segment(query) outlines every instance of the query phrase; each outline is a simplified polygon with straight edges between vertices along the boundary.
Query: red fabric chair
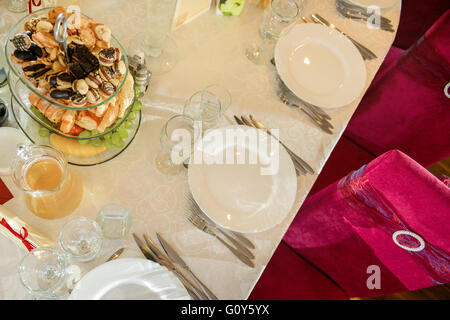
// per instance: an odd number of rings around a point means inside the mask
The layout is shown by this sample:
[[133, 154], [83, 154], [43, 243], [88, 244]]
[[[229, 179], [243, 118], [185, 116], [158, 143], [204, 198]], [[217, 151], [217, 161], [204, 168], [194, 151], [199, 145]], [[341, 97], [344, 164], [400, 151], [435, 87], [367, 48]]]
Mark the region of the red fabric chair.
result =
[[272, 258], [251, 294], [249, 300], [339, 300], [348, 299], [348, 296], [332, 281], [326, 276], [298, 255], [288, 246], [283, 242], [281, 242]]
[[450, 101], [444, 94], [444, 88], [450, 80], [450, 43], [447, 38], [450, 33], [450, 9], [428, 31], [423, 38], [412, 47], [403, 53], [396, 49], [392, 50], [385, 63], [373, 82], [348, 125], [344, 135], [373, 154], [379, 155], [389, 150], [398, 149], [406, 153], [424, 166], [428, 166], [450, 156], [450, 131], [447, 126], [450, 121]]
[[[300, 300], [323, 299], [323, 300], [336, 299], [348, 299], [348, 296], [322, 273], [293, 251], [287, 244], [282, 241], [270, 261], [248, 299], [257, 300], [279, 299], [290, 300], [296, 299]], [[310, 192], [310, 195], [319, 191], [353, 170], [357, 169], [375, 158], [375, 157], [355, 144], [345, 137], [341, 137], [334, 149]]]
[[421, 0], [403, 0], [399, 25], [394, 43], [394, 46], [403, 49], [407, 49], [415, 43], [432, 25], [436, 20], [450, 8], [450, 2], [447, 0], [429, 0], [425, 1]]
[[[317, 268], [324, 272], [350, 296], [367, 297], [384, 295], [413, 290], [450, 282], [450, 202], [450, 188], [409, 157], [399, 151], [390, 151], [377, 158], [361, 169], [307, 198], [283, 239], [285, 243]], [[376, 266], [380, 269], [381, 287], [373, 289], [367, 286], [369, 266]], [[414, 232], [413, 236], [406, 235], [394, 236], [399, 231]], [[420, 250], [421, 242], [425, 246]]]

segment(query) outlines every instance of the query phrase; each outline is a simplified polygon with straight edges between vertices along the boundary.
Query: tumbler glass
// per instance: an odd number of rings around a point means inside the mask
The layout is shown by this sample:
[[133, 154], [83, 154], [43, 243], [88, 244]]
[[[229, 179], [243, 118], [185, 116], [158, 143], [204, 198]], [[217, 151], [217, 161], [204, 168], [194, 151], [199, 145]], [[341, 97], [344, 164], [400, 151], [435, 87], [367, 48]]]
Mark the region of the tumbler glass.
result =
[[258, 43], [251, 43], [246, 50], [246, 54], [247, 58], [256, 64], [263, 64], [269, 61], [272, 55], [275, 42], [294, 25], [300, 12], [299, 0], [272, 0], [270, 4], [265, 8], [259, 27], [259, 32], [263, 40]]
[[183, 162], [189, 158], [193, 150], [193, 144], [196, 139], [194, 129], [194, 121], [191, 117], [183, 115], [176, 115], [167, 121], [162, 128], [160, 137], [161, 149], [155, 160], [156, 167], [161, 173], [169, 175], [176, 175], [183, 169]]
[[[184, 115], [191, 118], [195, 121], [200, 122], [202, 127], [202, 131], [205, 131], [216, 126], [218, 122], [220, 117], [223, 113], [223, 108], [222, 103], [218, 96], [213, 92], [207, 89], [205, 89], [195, 93], [186, 101], [183, 112]], [[230, 101], [231, 103], [231, 96]]]
[[118, 204], [108, 204], [100, 210], [101, 211], [97, 214], [96, 221], [102, 229], [103, 237], [109, 239], [120, 239], [125, 237], [128, 233], [130, 229], [131, 225], [131, 216], [128, 210], [124, 207]]
[[147, 0], [147, 19], [146, 38], [144, 41], [144, 48], [147, 63], [153, 75], [157, 75], [165, 73], [171, 70], [178, 60], [178, 50], [175, 40], [169, 36], [176, 7], [177, 0]]
[[28, 7], [28, 1], [26, 0], [9, 0], [8, 9], [9, 11], [18, 13], [26, 11]]

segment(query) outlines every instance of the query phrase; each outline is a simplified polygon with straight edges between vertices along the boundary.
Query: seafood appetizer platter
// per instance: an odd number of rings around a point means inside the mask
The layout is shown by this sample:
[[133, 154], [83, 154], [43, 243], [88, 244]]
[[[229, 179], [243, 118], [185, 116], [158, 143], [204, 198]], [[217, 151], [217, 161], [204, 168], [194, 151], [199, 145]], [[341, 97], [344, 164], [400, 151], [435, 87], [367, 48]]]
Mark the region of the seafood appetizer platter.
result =
[[[129, 138], [134, 136], [139, 128], [141, 103], [135, 98], [138, 89], [128, 68], [128, 59], [125, 51], [117, 39], [113, 36], [109, 27], [91, 18], [81, 14], [75, 19], [71, 19], [75, 12], [67, 12], [64, 7], [42, 9], [26, 16], [17, 23], [8, 34], [5, 46], [5, 55], [10, 68], [8, 76], [12, 96], [13, 113], [19, 125], [31, 140], [36, 143], [44, 139], [62, 150], [68, 156], [72, 156], [72, 164], [89, 165], [103, 162], [122, 152], [130, 142]], [[33, 126], [28, 125], [34, 122]], [[66, 23], [72, 21], [76, 23]]]

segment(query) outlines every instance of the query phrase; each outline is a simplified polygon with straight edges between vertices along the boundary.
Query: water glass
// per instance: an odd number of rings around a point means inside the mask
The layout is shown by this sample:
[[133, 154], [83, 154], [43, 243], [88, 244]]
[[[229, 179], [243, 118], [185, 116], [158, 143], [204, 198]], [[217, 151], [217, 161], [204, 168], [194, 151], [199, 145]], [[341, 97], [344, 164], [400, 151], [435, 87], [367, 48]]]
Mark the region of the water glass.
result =
[[216, 84], [212, 84], [212, 85], [207, 86], [204, 90], [209, 92], [217, 96], [221, 104], [221, 114], [222, 116], [231, 105], [232, 101], [232, 97], [230, 92], [224, 87], [220, 85]]
[[65, 283], [67, 262], [64, 254], [48, 248], [36, 248], [27, 254], [22, 260], [19, 266], [18, 272], [21, 283], [33, 297], [40, 298], [55, 299], [62, 296], [58, 293]]
[[72, 220], [65, 224], [60, 232], [59, 241], [62, 250], [75, 260], [85, 262], [94, 259], [100, 251], [102, 244], [102, 230], [99, 225], [95, 221], [85, 218], [78, 218]]
[[28, 7], [28, 1], [26, 0], [10, 0], [8, 6], [8, 10], [14, 12], [18, 13], [26, 11]]
[[146, 57], [146, 62], [152, 72], [153, 75], [157, 75], [165, 73], [172, 69], [178, 60], [178, 49], [175, 40], [169, 36], [176, 7], [177, 0], [147, 0], [147, 15], [146, 38], [144, 41], [144, 50]]
[[265, 9], [260, 25], [260, 32], [263, 38], [267, 38], [275, 40], [279, 39], [282, 34], [283, 33], [288, 31], [290, 26], [293, 26], [299, 14], [299, 6], [295, 0], [272, 0], [269, 6]]
[[173, 175], [177, 174], [183, 169], [183, 162], [190, 158], [190, 156], [193, 150], [193, 144], [196, 139], [194, 135], [194, 121], [191, 117], [183, 115], [176, 115], [167, 121], [162, 128], [160, 137], [161, 149], [155, 160], [156, 167], [162, 174]]
[[125, 237], [128, 233], [130, 229], [131, 225], [131, 216], [128, 210], [122, 206], [118, 204], [108, 204], [100, 210], [96, 218], [96, 221], [101, 228], [102, 229], [103, 237], [109, 239], [120, 239]]
[[205, 89], [195, 93], [186, 101], [183, 112], [184, 115], [187, 116], [200, 123], [203, 131], [207, 130], [216, 126], [218, 122], [220, 117], [224, 111], [221, 100], [219, 98], [215, 93], [207, 89]]

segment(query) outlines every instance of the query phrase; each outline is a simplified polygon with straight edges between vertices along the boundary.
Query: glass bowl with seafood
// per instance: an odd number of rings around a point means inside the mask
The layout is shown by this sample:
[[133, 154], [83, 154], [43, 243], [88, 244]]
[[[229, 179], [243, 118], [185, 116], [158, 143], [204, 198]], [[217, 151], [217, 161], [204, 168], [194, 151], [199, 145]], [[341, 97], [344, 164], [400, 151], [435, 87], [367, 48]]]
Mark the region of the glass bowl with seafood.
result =
[[137, 105], [140, 109], [141, 103], [135, 99], [135, 88], [133, 84], [133, 79], [130, 75], [126, 80], [120, 91], [111, 99], [106, 103], [95, 108], [86, 110], [77, 110], [61, 108], [50, 103], [33, 92], [13, 73], [10, 70], [8, 74], [9, 80], [8, 84], [11, 92], [15, 99], [17, 104], [33, 119], [50, 132], [63, 137], [75, 140], [89, 140], [96, 139], [109, 134], [122, 125]]
[[[24, 17], [12, 28], [7, 37], [4, 50], [7, 62], [11, 71], [30, 91], [36, 97], [55, 107], [78, 111], [102, 108], [115, 98], [125, 84], [128, 77], [128, 60], [124, 49], [117, 39], [112, 35], [109, 27], [81, 13], [69, 12], [63, 7], [54, 7], [36, 11]], [[55, 40], [54, 32], [57, 16], [62, 13], [67, 17], [67, 29], [66, 36], [67, 50]]]
[[19, 127], [33, 144], [53, 145], [64, 153], [68, 162], [73, 165], [80, 166], [91, 166], [101, 164], [114, 159], [128, 148], [136, 136], [141, 124], [141, 110], [135, 106], [132, 107], [133, 111], [128, 116], [122, 125], [117, 128], [106, 135], [89, 140], [79, 140], [69, 139], [49, 131], [44, 127], [24, 109], [13, 95], [11, 98], [11, 108], [12, 114]]

